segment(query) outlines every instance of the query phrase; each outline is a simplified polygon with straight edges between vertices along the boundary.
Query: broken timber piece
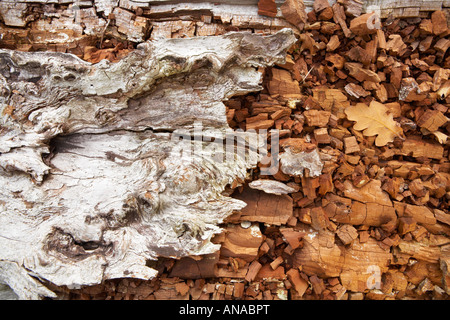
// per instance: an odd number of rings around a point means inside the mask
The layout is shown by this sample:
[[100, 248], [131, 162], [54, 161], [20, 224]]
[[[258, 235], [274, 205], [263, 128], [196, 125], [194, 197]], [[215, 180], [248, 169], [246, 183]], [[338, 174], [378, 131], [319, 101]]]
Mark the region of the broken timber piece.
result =
[[327, 230], [316, 231], [306, 227], [299, 230], [305, 233], [303, 240], [303, 247], [294, 251], [294, 266], [301, 266], [303, 272], [310, 276], [325, 277], [339, 277], [342, 285], [346, 287], [348, 290], [361, 292], [368, 288], [367, 281], [373, 274], [370, 269], [377, 266], [382, 274], [387, 271], [392, 255], [380, 247], [375, 239], [369, 238], [367, 242], [361, 243], [356, 239], [352, 245], [345, 246], [337, 244], [334, 240], [335, 234]]
[[433, 34], [436, 35], [440, 35], [448, 31], [448, 25], [447, 18], [444, 12], [445, 11], [438, 10], [440, 11], [436, 11], [431, 14], [431, 21], [433, 28]]
[[269, 82], [268, 87], [269, 93], [274, 94], [286, 95], [295, 94], [300, 95], [300, 89], [298, 81], [292, 79], [290, 72], [282, 69], [272, 68], [271, 73], [272, 71], [272, 76]]
[[377, 29], [381, 29], [381, 24], [379, 16], [373, 12], [371, 13], [367, 13], [355, 18], [351, 20], [349, 29], [356, 35], [363, 36], [369, 34], [377, 33]]
[[[202, 142], [203, 148], [187, 158], [183, 151], [194, 146], [190, 137], [196, 121], [202, 121], [203, 128], [220, 132], [229, 130], [223, 101], [234, 95], [261, 90], [261, 75], [256, 68], [284, 62], [286, 51], [295, 41], [292, 31], [285, 29], [271, 36], [263, 36], [247, 33], [229, 33], [223, 36], [160, 40], [140, 44], [137, 49], [115, 64], [104, 60], [95, 65], [81, 60], [70, 54], [41, 52], [29, 53], [0, 49], [2, 94], [0, 99], [2, 115], [0, 195], [0, 279], [14, 289], [20, 298], [35, 299], [55, 295], [38, 280], [72, 288], [97, 284], [109, 279], [129, 277], [151, 280], [157, 273], [148, 262], [161, 257], [180, 257], [210, 254], [219, 249], [209, 240], [222, 229], [217, 225], [234, 211], [242, 209], [246, 203], [221, 195], [225, 187], [236, 179], [244, 180], [248, 169], [257, 164], [253, 160], [236, 156], [233, 160], [219, 162], [212, 158], [209, 142]], [[292, 199], [291, 206], [285, 208], [292, 216]], [[190, 139], [179, 139], [186, 134]]]
[[244, 228], [239, 225], [232, 225], [228, 226], [225, 230], [225, 239], [221, 247], [221, 256], [226, 257], [240, 258], [248, 262], [252, 262], [256, 258], [258, 253], [258, 249], [263, 241], [263, 237], [259, 229], [258, 224], [254, 223], [249, 228]]
[[358, 237], [358, 233], [356, 229], [352, 226], [347, 224], [345, 224], [337, 230], [337, 235], [342, 242], [346, 245], [350, 244], [351, 243]]
[[299, 272], [297, 269], [291, 268], [286, 274], [289, 280], [292, 284], [294, 287], [298, 295], [301, 297], [303, 296], [309, 285], [308, 284], [303, 278], [302, 279]]
[[[15, 53], [11, 63], [0, 54], [0, 99], [10, 99], [1, 107], [0, 148], [3, 163], [0, 205], [2, 212], [17, 219], [29, 212], [39, 220], [39, 230], [49, 231], [47, 238], [35, 244], [44, 254], [7, 261], [23, 247], [17, 243], [36, 231], [19, 223], [17, 232], [9, 231], [0, 243], [0, 281], [22, 289], [23, 279], [36, 280], [25, 285], [35, 297], [60, 295], [84, 299], [232, 299], [388, 299], [448, 299], [450, 283], [450, 220], [448, 212], [450, 169], [448, 146], [449, 58], [448, 1], [312, 0], [269, 0], [198, 2], [135, 0], [110, 1], [0, 0], [0, 47], [29, 52], [40, 51], [68, 52], [96, 65], [87, 69], [75, 59], [74, 67], [48, 73], [59, 54], [51, 55], [41, 66], [28, 56]], [[170, 54], [162, 64], [146, 65], [146, 59], [132, 60], [126, 84], [113, 94], [107, 90], [124, 80], [109, 70], [122, 70], [121, 60], [132, 51], [141, 52], [145, 39], [178, 38], [224, 34], [232, 30], [247, 30], [257, 34], [272, 34], [284, 26], [295, 28], [300, 41], [290, 48], [286, 61], [277, 61], [273, 69], [265, 69], [272, 58], [256, 53], [258, 73], [239, 59], [255, 49], [253, 39], [235, 57], [216, 56], [215, 40], [204, 40], [214, 42], [205, 60]], [[195, 144], [195, 120], [199, 118], [212, 139], [227, 128], [280, 130], [281, 152], [275, 152], [272, 138], [269, 158], [278, 161], [272, 176], [263, 174], [266, 162], [255, 165], [257, 159], [237, 158], [237, 163], [209, 161], [209, 152], [200, 153], [191, 164], [172, 169], [187, 159], [171, 151]], [[79, 73], [91, 74], [96, 87], [106, 80], [105, 93], [79, 93]], [[72, 286], [59, 288], [46, 277], [59, 273]], [[145, 266], [162, 272], [151, 281], [142, 281], [137, 271], [152, 273]], [[96, 275], [72, 272], [76, 263]], [[381, 30], [372, 11], [387, 19]], [[0, 216], [0, 239], [9, 222]], [[11, 121], [21, 124], [4, 134]], [[22, 180], [29, 176], [33, 183], [23, 188]], [[55, 92], [44, 89], [53, 75], [55, 81], [50, 83]], [[38, 191], [50, 185], [48, 197]], [[80, 218], [73, 215], [75, 205], [80, 207]], [[196, 50], [180, 44], [178, 51]], [[30, 139], [43, 149], [31, 149]], [[213, 146], [209, 140], [201, 142], [203, 147]], [[43, 175], [36, 174], [42, 162]], [[67, 83], [68, 95], [60, 88]], [[52, 122], [53, 116], [66, 121]], [[100, 278], [102, 284], [89, 286]]]
[[274, 0], [259, 0], [258, 5], [258, 14], [270, 17], [275, 17], [277, 14], [277, 6]]
[[285, 194], [279, 195], [272, 194], [262, 191], [244, 187], [243, 193], [236, 193], [232, 196], [236, 199], [244, 201], [248, 205], [240, 210], [239, 209], [240, 221], [255, 221], [275, 225], [279, 225], [286, 224], [293, 214], [293, 201], [291, 197]]
[[281, 7], [280, 7], [282, 14], [287, 21], [298, 28], [299, 30], [303, 30], [305, 24], [307, 20], [306, 12], [305, 7], [303, 0], [285, 0]]
[[261, 190], [267, 193], [276, 194], [274, 195], [288, 194], [296, 191], [295, 190], [295, 189], [290, 187], [283, 183], [275, 180], [255, 180], [248, 184], [250, 188]]
[[345, 154], [349, 154], [353, 153], [361, 151], [360, 150], [360, 148], [355, 137], [353, 136], [349, 137], [346, 137], [344, 138]]

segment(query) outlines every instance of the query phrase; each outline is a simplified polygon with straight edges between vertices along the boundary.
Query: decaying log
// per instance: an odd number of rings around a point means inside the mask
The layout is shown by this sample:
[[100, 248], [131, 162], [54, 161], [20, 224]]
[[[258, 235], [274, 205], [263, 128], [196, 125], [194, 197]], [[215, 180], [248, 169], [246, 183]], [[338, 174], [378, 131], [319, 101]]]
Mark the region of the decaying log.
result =
[[[213, 253], [219, 248], [209, 240], [221, 230], [217, 225], [235, 210], [241, 210], [246, 203], [222, 195], [225, 186], [246, 177], [248, 168], [256, 165], [256, 158], [235, 156], [230, 160], [220, 161], [211, 156], [211, 143], [201, 141], [200, 149], [189, 157], [182, 151], [199, 144], [189, 138], [195, 134], [195, 121], [201, 121], [204, 130], [229, 131], [223, 101], [234, 95], [260, 90], [261, 75], [255, 68], [283, 62], [287, 50], [295, 40], [291, 31], [287, 29], [266, 37], [244, 33], [232, 33], [218, 37], [164, 40], [144, 43], [119, 62], [112, 64], [105, 60], [97, 64], [85, 62], [69, 54], [57, 53], [27, 53], [4, 50], [0, 51], [2, 92], [1, 101], [2, 126], [0, 163], [1, 169], [0, 261], [1, 276], [23, 299], [54, 295], [34, 278], [70, 288], [97, 284], [108, 279], [129, 277], [147, 279], [154, 277], [158, 271], [146, 266], [146, 262], [161, 257], [179, 257]], [[180, 139], [184, 135], [190, 139]]]
[[[0, 282], [8, 283], [23, 298], [52, 297], [62, 299], [350, 299], [449, 299], [450, 219], [449, 105], [450, 79], [449, 1], [438, 0], [398, 1], [362, 0], [218, 0], [214, 2], [189, 1], [112, 0], [0, 0], [0, 49], [0, 70], [0, 118]], [[257, 132], [268, 132], [265, 154], [258, 154], [254, 145]], [[232, 139], [235, 154], [230, 158], [224, 137]]]

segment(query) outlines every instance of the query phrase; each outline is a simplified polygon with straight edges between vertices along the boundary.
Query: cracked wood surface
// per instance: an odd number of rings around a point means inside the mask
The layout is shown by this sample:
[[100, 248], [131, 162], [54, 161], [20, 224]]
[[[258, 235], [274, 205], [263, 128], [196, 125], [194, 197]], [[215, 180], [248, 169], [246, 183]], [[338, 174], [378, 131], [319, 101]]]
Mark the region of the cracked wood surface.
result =
[[[12, 2], [0, 0], [0, 47], [28, 51], [70, 52], [94, 64], [105, 58], [116, 63], [146, 39], [177, 38], [223, 34], [231, 30], [250, 30], [254, 33], [271, 34], [292, 22], [303, 30], [298, 43], [290, 49], [285, 63], [263, 71], [265, 91], [225, 100], [227, 121], [233, 129], [279, 129], [284, 154], [279, 155], [280, 169], [271, 179], [263, 174], [264, 163], [251, 170], [253, 182], [235, 192], [228, 186], [217, 203], [226, 205], [228, 194], [249, 204], [225, 219], [224, 231], [211, 237], [211, 246], [221, 246], [221, 251], [182, 258], [145, 259], [145, 265], [160, 273], [151, 280], [132, 279], [132, 273], [79, 289], [60, 287], [39, 278], [61, 298], [76, 299], [357, 299], [449, 298], [449, 173], [447, 132], [448, 126], [448, 50], [447, 1], [396, 1], [390, 4], [376, 0], [304, 0], [278, 1], [276, 17], [259, 16], [256, 1], [225, 0], [213, 3], [192, 3], [138, 0], [109, 1], [29, 0]], [[123, 216], [107, 213], [93, 220], [91, 215], [81, 214], [90, 231], [101, 229], [107, 239], [119, 229], [135, 228], [140, 235], [151, 231], [146, 222], [159, 221], [154, 212], [174, 213], [185, 212], [184, 204], [209, 214], [212, 192], [202, 184], [187, 184], [186, 179], [204, 177], [227, 166], [206, 160], [203, 152], [187, 166], [170, 171], [170, 176], [160, 173], [177, 158], [172, 152], [191, 142], [168, 139], [171, 133], [194, 138], [183, 106], [190, 98], [176, 105], [179, 121], [153, 110], [155, 118], [148, 118], [142, 107], [167, 105], [168, 89], [158, 79], [155, 83], [157, 99], [146, 93], [126, 96], [127, 106], [116, 113], [101, 113], [84, 133], [58, 133], [56, 137], [43, 141], [50, 149], [35, 150], [38, 159], [43, 151], [45, 164], [56, 181], [69, 180], [73, 185], [80, 184], [91, 193], [76, 198], [90, 203], [100, 196], [91, 184], [98, 180], [98, 185], [112, 194], [124, 192], [101, 182], [109, 170], [121, 175], [132, 165], [134, 183], [145, 189], [126, 197]], [[373, 146], [373, 140], [354, 130], [343, 110], [357, 102], [369, 103], [373, 98], [384, 104], [406, 131], [406, 140], [393, 143], [382, 149]], [[81, 261], [91, 254], [108, 255], [115, 244], [95, 235], [90, 238], [75, 226], [53, 230], [45, 248], [51, 255]], [[12, 262], [1, 266], [0, 281], [17, 281], [15, 288], [29, 287], [38, 296], [55, 296], [38, 282], [30, 282], [29, 271]], [[173, 233], [192, 244], [203, 237], [197, 224], [165, 217], [178, 225]], [[33, 200], [8, 186], [21, 214], [34, 210]], [[188, 198], [198, 190], [206, 196], [188, 202], [176, 197], [177, 206], [166, 207], [167, 196], [172, 199], [179, 184]], [[43, 219], [55, 221], [54, 214], [75, 202], [73, 198], [51, 203]], [[149, 123], [160, 117], [176, 125], [186, 122], [188, 130], [159, 127], [155, 129]], [[198, 92], [204, 90], [202, 77], [182, 78], [195, 87], [192, 99], [205, 98]], [[122, 92], [93, 99], [84, 97], [94, 107], [117, 98]], [[95, 180], [74, 162], [93, 165], [100, 178]], [[215, 137], [222, 121], [208, 119], [206, 129]], [[168, 184], [140, 184], [143, 174], [147, 178], [168, 179]], [[3, 108], [3, 116], [13, 118], [21, 112], [11, 104]], [[105, 126], [107, 131], [118, 118], [123, 128], [102, 133], [95, 128]], [[54, 187], [50, 192], [65, 197], [67, 189]], [[39, 74], [19, 75], [39, 84]], [[231, 181], [232, 172], [210, 178]], [[298, 137], [312, 142], [305, 153]], [[137, 139], [128, 128], [134, 124], [140, 127]], [[11, 148], [36, 159], [27, 148]], [[260, 7], [271, 3], [270, 15], [275, 15], [273, 3], [259, 0]], [[240, 185], [243, 174], [231, 182], [232, 188]], [[121, 270], [104, 266], [104, 275]], [[80, 147], [80, 141], [94, 151], [92, 155]], [[128, 177], [111, 179], [114, 183], [128, 181]], [[49, 174], [44, 173], [42, 186], [47, 185]], [[385, 20], [373, 19], [372, 9]], [[36, 162], [22, 168], [30, 173]], [[364, 27], [371, 20], [377, 30]], [[204, 218], [206, 229], [215, 224]], [[49, 129], [41, 123], [39, 134]], [[16, 158], [5, 154], [5, 163]], [[173, 76], [175, 88], [181, 77]], [[110, 141], [98, 139], [107, 133]], [[31, 126], [42, 120], [36, 116]], [[241, 158], [244, 167], [251, 163]], [[106, 150], [112, 146], [121, 152]], [[133, 245], [133, 254], [141, 248]], [[16, 170], [6, 163], [6, 170]], [[104, 203], [114, 208], [108, 198]], [[168, 250], [178, 250], [171, 243]]]
[[211, 142], [201, 142], [202, 148], [188, 157], [182, 152], [196, 143], [191, 138], [196, 121], [201, 121], [204, 129], [230, 133], [223, 102], [232, 96], [260, 90], [261, 75], [255, 68], [283, 62], [287, 50], [295, 40], [291, 30], [285, 29], [272, 36], [262, 36], [245, 33], [230, 33], [224, 36], [204, 38], [163, 40], [144, 43], [122, 60], [114, 64], [103, 61], [97, 64], [85, 62], [69, 54], [55, 53], [26, 53], [7, 50], [0, 50], [2, 93], [1, 99], [2, 125], [0, 165], [1, 169], [0, 261], [1, 279], [9, 284], [21, 298], [35, 298], [54, 295], [34, 278], [70, 288], [98, 284], [107, 279], [128, 277], [150, 279], [158, 273], [146, 263], [159, 257], [179, 257], [214, 253], [219, 246], [210, 242], [212, 236], [222, 231], [218, 224], [234, 211], [244, 207], [246, 203], [221, 195], [226, 186], [245, 179], [249, 168], [256, 165], [257, 158], [235, 156], [225, 161], [216, 160]]

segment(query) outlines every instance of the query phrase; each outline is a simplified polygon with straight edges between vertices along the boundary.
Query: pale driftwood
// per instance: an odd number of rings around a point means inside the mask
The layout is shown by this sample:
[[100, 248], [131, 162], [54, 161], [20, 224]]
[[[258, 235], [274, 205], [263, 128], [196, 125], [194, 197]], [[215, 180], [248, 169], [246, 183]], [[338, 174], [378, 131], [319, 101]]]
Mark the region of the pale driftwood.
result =
[[279, 155], [279, 158], [281, 166], [281, 171], [286, 174], [303, 177], [305, 174], [305, 169], [308, 169], [310, 177], [316, 177], [322, 173], [323, 165], [317, 148], [309, 152], [305, 151], [299, 152], [292, 152], [289, 147], [285, 152]]
[[[39, 279], [70, 288], [96, 284], [108, 279], [129, 277], [147, 279], [154, 277], [157, 271], [145, 265], [160, 256], [179, 257], [212, 253], [219, 248], [209, 240], [222, 229], [217, 225], [235, 210], [243, 209], [245, 202], [222, 195], [226, 186], [245, 179], [249, 168], [256, 165], [257, 158], [236, 155], [223, 161], [215, 156], [223, 143], [195, 141], [196, 123], [201, 121], [204, 130], [216, 135], [229, 129], [223, 101], [232, 96], [260, 90], [262, 77], [257, 68], [284, 62], [286, 51], [295, 41], [292, 30], [284, 29], [274, 35], [265, 37], [248, 33], [232, 33], [217, 37], [163, 40], [144, 43], [118, 63], [112, 64], [104, 60], [97, 64], [90, 64], [69, 54], [36, 52], [30, 53], [0, 50], [2, 88], [0, 100], [1, 118], [0, 153], [0, 280], [10, 285], [21, 298], [32, 299], [55, 295], [40, 283]], [[189, 157], [187, 149], [195, 151]]]
[[255, 180], [249, 183], [249, 187], [253, 188], [254, 189], [261, 190], [267, 193], [279, 195], [292, 193], [296, 191], [295, 189], [281, 182], [274, 180], [265, 180], [259, 179], [261, 180]]

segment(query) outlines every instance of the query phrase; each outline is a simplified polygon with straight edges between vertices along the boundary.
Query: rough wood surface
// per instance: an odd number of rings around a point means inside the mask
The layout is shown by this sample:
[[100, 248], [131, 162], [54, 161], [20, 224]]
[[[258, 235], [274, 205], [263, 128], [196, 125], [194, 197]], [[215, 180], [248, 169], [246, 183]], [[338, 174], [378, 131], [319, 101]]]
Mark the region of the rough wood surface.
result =
[[[449, 2], [436, 0], [410, 1], [348, 0], [262, 0], [199, 2], [134, 0], [56, 1], [0, 1], [0, 47], [17, 51], [2, 50], [2, 95], [1, 168], [1, 247], [0, 282], [6, 282], [24, 298], [53, 297], [57, 299], [285, 299], [359, 300], [364, 299], [449, 299], [450, 228], [449, 87]], [[207, 157], [229, 125], [241, 142], [254, 136], [241, 130], [268, 130], [267, 154], [220, 163]], [[182, 146], [198, 146], [195, 119], [201, 120], [208, 139], [201, 144], [208, 148], [183, 167]], [[291, 28], [299, 41], [292, 39], [278, 59], [267, 37], [256, 36], [274, 34], [285, 27]], [[150, 61], [173, 44], [172, 51], [156, 64]], [[229, 31], [250, 31], [253, 36], [229, 35]], [[58, 53], [71, 53], [87, 62]], [[378, 115], [364, 111], [373, 106]], [[36, 53], [32, 51], [52, 51], [58, 54]], [[70, 63], [58, 63], [63, 55]], [[24, 235], [34, 239], [29, 246]]]
[[23, 299], [52, 294], [39, 287], [29, 274], [59, 286], [75, 287], [98, 284], [107, 279], [128, 277], [150, 279], [158, 273], [145, 263], [158, 257], [178, 257], [211, 253], [219, 249], [209, 239], [221, 230], [217, 225], [235, 210], [243, 208], [246, 203], [220, 195], [226, 185], [245, 178], [247, 169], [257, 164], [255, 159], [238, 157], [229, 161], [215, 161], [206, 145], [189, 160], [182, 151], [195, 145], [193, 141], [175, 139], [163, 131], [191, 135], [196, 121], [201, 121], [205, 129], [228, 129], [223, 101], [234, 95], [260, 90], [260, 75], [255, 68], [283, 61], [286, 50], [293, 44], [294, 37], [288, 29], [273, 36], [265, 37], [243, 33], [231, 33], [222, 37], [181, 40], [166, 40], [144, 43], [117, 64], [101, 63], [94, 65], [67, 54], [55, 53], [22, 53], [1, 49], [3, 92], [2, 96], [1, 175], [1, 267], [11, 274], [5, 279]]

